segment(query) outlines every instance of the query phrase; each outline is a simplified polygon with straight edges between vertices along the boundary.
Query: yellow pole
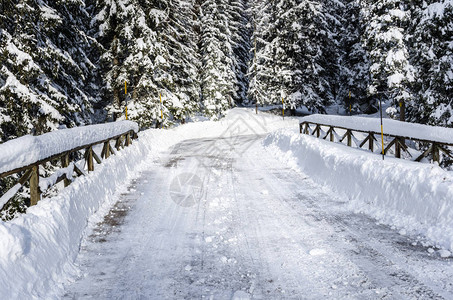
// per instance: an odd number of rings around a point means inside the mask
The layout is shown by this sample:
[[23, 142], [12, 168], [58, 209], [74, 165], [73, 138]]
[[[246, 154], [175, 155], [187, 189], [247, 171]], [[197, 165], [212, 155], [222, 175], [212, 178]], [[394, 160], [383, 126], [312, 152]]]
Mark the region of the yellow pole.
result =
[[[126, 100], [125, 115], [127, 121], [128, 119], [128, 113], [127, 102], [127, 98], [126, 96]], [[127, 81], [125, 81], [125, 95], [127, 95]]]
[[162, 104], [162, 100], [161, 93], [159, 93], [160, 101], [161, 115], [161, 121], [163, 125], [163, 117]]
[[284, 120], [284, 99], [282, 96], [282, 116]]
[[[255, 75], [254, 73], [255, 79], [255, 90], [257, 87], [257, 83], [256, 85], [257, 79], [256, 81], [257, 76], [256, 69], [256, 62], [257, 64], [256, 57], [256, 33], [255, 31], [254, 42], [254, 58], [253, 56], [254, 62], [254, 67]], [[258, 114], [258, 100], [257, 96], [255, 100], [256, 102], [256, 114]]]
[[382, 159], [384, 160], [385, 155], [384, 150], [384, 145], [383, 128], [383, 124], [382, 107], [382, 100], [383, 99], [379, 98], [380, 117], [381, 129], [381, 133], [382, 149]]
[[383, 130], [383, 126], [381, 123], [381, 134], [382, 148], [382, 154], [384, 157], [384, 145]]
[[351, 91], [349, 91], [349, 112], [351, 116]]

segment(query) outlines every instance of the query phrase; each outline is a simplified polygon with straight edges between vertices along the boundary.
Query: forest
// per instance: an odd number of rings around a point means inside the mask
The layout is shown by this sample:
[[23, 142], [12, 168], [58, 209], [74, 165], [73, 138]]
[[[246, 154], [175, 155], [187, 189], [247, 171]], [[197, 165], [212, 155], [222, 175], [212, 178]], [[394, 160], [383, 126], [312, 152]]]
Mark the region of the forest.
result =
[[317, 113], [325, 113], [328, 106], [335, 104], [351, 108], [354, 114], [376, 112], [378, 99], [388, 104], [387, 114], [394, 118], [412, 122], [452, 127], [453, 63], [453, 1], [341, 0], [24, 0], [0, 0], [0, 143], [27, 134], [37, 134], [58, 129], [124, 119], [126, 104], [129, 119], [137, 121], [141, 128], [166, 127], [200, 117], [216, 120], [232, 106], [279, 105], [284, 98], [285, 103]]

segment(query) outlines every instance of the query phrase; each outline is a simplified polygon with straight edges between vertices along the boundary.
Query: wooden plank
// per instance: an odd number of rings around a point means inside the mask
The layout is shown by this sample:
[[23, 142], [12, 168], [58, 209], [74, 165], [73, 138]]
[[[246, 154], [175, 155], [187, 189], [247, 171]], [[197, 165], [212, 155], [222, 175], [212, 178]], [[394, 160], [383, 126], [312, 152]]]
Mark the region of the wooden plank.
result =
[[412, 155], [408, 150], [408, 146], [406, 144], [405, 140], [401, 138], [397, 140], [398, 145], [399, 143], [400, 149], [402, 149], [403, 150], [412, 157]]
[[360, 143], [359, 148], [362, 148], [365, 143], [370, 139], [370, 135], [369, 135]]
[[347, 137], [348, 131], [346, 131], [346, 132], [339, 141], [341, 144], [346, 137]]
[[95, 152], [96, 151], [92, 151], [92, 153], [93, 157], [98, 164], [101, 164], [102, 161], [99, 157]]
[[330, 141], [333, 142], [334, 142], [334, 127], [331, 127], [330, 136]]
[[74, 164], [74, 173], [75, 171], [77, 175], [80, 176], [81, 176], [86, 174], [82, 171]]
[[28, 181], [30, 178], [32, 174], [32, 169], [28, 169], [24, 174], [19, 180], [18, 183], [22, 185], [24, 185], [26, 181]]
[[327, 137], [328, 136], [332, 135], [331, 134], [332, 127], [330, 127], [328, 131], [326, 133], [323, 138], [325, 140]]
[[32, 167], [30, 182], [30, 206], [33, 206], [37, 204], [40, 199], [41, 195], [41, 193], [39, 187], [39, 167], [40, 166], [36, 165]]
[[347, 145], [351, 147], [352, 145], [352, 134], [351, 130], [348, 130], [347, 133]]
[[309, 124], [307, 123], [305, 123], [305, 132], [304, 133], [308, 135], [309, 135]]
[[439, 150], [440, 150], [445, 154], [451, 158], [453, 158], [453, 153], [452, 155], [451, 151], [446, 148], [439, 146], [438, 145]]
[[388, 147], [385, 147], [384, 151], [384, 155], [387, 154], [388, 150], [395, 144], [396, 140], [396, 138], [395, 138], [386, 146]]
[[431, 145], [428, 149], [423, 152], [420, 156], [415, 159], [415, 161], [420, 162], [422, 158], [427, 156], [432, 150], [432, 146]]

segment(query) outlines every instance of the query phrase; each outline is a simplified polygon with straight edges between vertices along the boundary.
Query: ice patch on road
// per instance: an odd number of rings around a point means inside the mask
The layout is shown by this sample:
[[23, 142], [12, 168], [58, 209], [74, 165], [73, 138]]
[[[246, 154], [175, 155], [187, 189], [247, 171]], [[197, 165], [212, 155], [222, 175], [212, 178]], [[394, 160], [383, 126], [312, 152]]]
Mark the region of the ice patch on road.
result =
[[318, 256], [326, 254], [328, 252], [324, 249], [317, 248], [310, 250], [309, 253], [311, 256]]

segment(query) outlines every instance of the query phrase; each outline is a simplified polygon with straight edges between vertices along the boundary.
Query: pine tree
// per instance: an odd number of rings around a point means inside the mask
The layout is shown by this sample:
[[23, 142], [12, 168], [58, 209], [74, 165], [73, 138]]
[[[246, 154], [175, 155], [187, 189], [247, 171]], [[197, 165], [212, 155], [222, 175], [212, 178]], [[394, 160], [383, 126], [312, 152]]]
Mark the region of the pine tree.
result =
[[336, 26], [338, 22], [327, 10], [325, 5], [322, 1], [292, 0], [281, 0], [277, 2], [273, 1], [258, 4], [255, 14], [262, 16], [257, 23], [253, 39], [257, 39], [257, 52], [249, 71], [252, 75], [249, 95], [261, 103], [270, 104], [279, 104], [283, 97], [287, 102], [305, 106], [313, 111], [324, 112], [324, 107], [335, 99], [336, 89], [335, 85], [338, 75], [338, 62], [336, 51], [338, 46], [332, 24]]
[[229, 29], [231, 33], [233, 56], [232, 54], [233, 64], [233, 71], [236, 75], [235, 85], [233, 97], [236, 103], [241, 103], [247, 98], [248, 80], [247, 74], [248, 64], [250, 57], [250, 50], [251, 46], [250, 41], [250, 30], [247, 26], [249, 19], [247, 12], [247, 4], [245, 0], [229, 0]]
[[364, 40], [369, 54], [371, 66], [370, 65], [371, 81], [368, 90], [371, 96], [378, 97], [380, 93], [385, 99], [392, 101], [392, 110], [387, 111], [391, 114], [396, 114], [399, 105], [400, 110], [400, 119], [404, 120], [404, 112], [405, 106], [412, 98], [411, 86], [414, 80], [414, 67], [409, 63], [408, 40], [408, 32], [410, 16], [408, 5], [402, 1], [396, 0], [389, 0], [387, 1], [369, 2], [365, 9], [365, 14], [368, 23], [365, 34]]
[[233, 49], [228, 17], [225, 13], [226, 9], [226, 5], [223, 1], [217, 0], [204, 0], [201, 6], [201, 19], [200, 23], [201, 29], [201, 65], [200, 72], [201, 76], [200, 80], [201, 86], [202, 100], [205, 114], [213, 119], [217, 118], [227, 109], [232, 105], [235, 88], [234, 83], [236, 79], [236, 75], [234, 71]]
[[341, 28], [339, 34], [339, 46], [338, 50], [339, 60], [339, 79], [338, 102], [343, 104], [348, 111], [350, 107], [353, 112], [371, 112], [375, 109], [372, 103], [368, 100], [367, 89], [370, 77], [369, 70], [369, 64], [368, 55], [362, 44], [362, 38], [364, 31], [364, 25], [363, 18], [361, 14], [361, 1], [355, 0], [346, 0], [343, 8], [338, 14], [341, 21]]
[[[105, 74], [105, 80], [108, 84], [104, 90], [105, 105], [111, 113], [124, 116], [123, 111], [128, 97], [128, 111], [131, 119], [138, 121], [142, 127], [159, 126], [162, 122], [183, 121], [198, 110], [199, 86], [197, 79], [199, 59], [197, 55], [193, 29], [191, 22], [193, 17], [192, 10], [193, 5], [190, 1], [176, 0], [160, 0], [145, 2], [132, 0], [128, 1], [99, 3], [96, 9], [97, 21], [92, 28], [98, 32], [96, 36], [103, 47], [102, 64], [101, 74]], [[125, 81], [129, 83], [129, 96], [123, 95]]]
[[433, 124], [431, 125], [453, 126], [453, 107], [452, 103], [453, 83], [453, 48], [451, 45], [453, 34], [453, 4], [449, 1], [440, 2], [438, 1], [417, 1], [412, 7], [413, 22], [411, 30], [413, 34], [411, 52], [412, 62], [417, 70], [414, 97], [414, 104], [409, 107], [408, 111], [412, 121]]
[[277, 94], [272, 88], [279, 85], [274, 75], [274, 50], [271, 43], [277, 36], [276, 28], [277, 14], [276, 7], [271, 0], [262, 1], [254, 0], [249, 11], [250, 19], [249, 27], [251, 27], [253, 32], [251, 37], [253, 50], [253, 57], [250, 61], [249, 66], [249, 84], [248, 97], [251, 101], [260, 105], [273, 103], [278, 100], [271, 100], [269, 96]]
[[52, 2], [28, 0], [6, 1], [2, 5], [8, 7], [5, 11], [6, 28], [1, 28], [2, 44], [1, 43], [0, 98], [3, 108], [2, 115], [6, 115], [0, 125], [2, 129], [2, 140], [32, 132], [42, 133], [56, 128], [60, 125], [71, 126], [79, 125], [91, 122], [91, 97], [85, 88], [90, 82], [90, 74], [93, 68], [92, 63], [87, 59], [86, 50], [91, 47], [90, 39], [84, 34], [86, 30], [83, 26], [86, 13], [80, 3], [73, 1], [61, 1], [57, 3]]

